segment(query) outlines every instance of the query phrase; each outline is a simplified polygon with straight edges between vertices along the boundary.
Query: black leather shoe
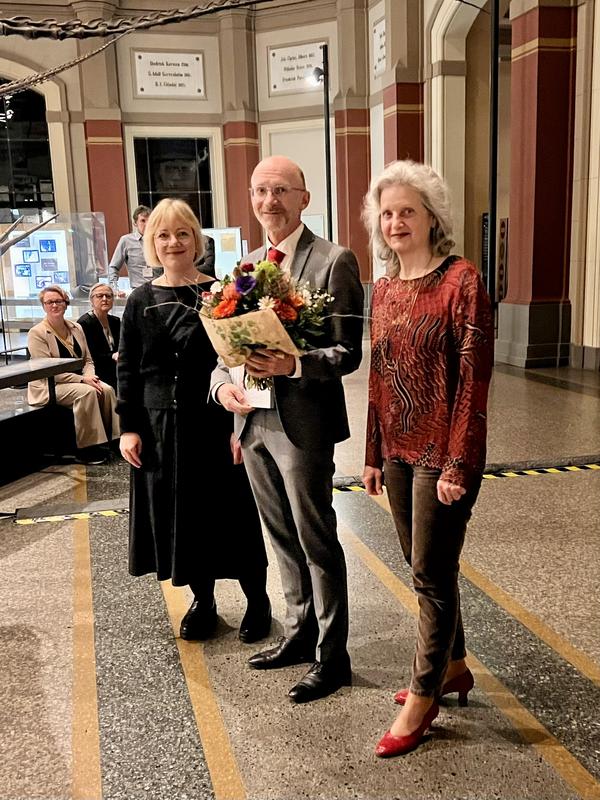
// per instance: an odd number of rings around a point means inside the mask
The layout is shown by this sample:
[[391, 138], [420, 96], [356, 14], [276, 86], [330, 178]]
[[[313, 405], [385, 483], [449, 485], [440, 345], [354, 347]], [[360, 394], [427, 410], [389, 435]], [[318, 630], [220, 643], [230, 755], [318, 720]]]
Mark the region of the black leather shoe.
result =
[[78, 450], [75, 459], [78, 463], [90, 466], [97, 465], [101, 465], [106, 463], [108, 459], [108, 452], [99, 446], [92, 446], [84, 448]]
[[249, 644], [258, 641], [267, 637], [270, 631], [272, 618], [271, 605], [268, 597], [266, 597], [266, 604], [253, 602], [249, 604], [240, 626], [239, 633], [239, 639], [244, 643]]
[[193, 641], [202, 641], [211, 637], [216, 628], [218, 619], [216, 605], [213, 599], [212, 607], [208, 609], [199, 605], [195, 600], [183, 618], [180, 627], [180, 638]]
[[315, 662], [307, 673], [288, 693], [290, 698], [296, 703], [307, 703], [327, 696], [335, 692], [343, 686], [349, 686], [352, 682], [352, 674], [349, 658], [347, 660], [323, 663]]
[[296, 638], [289, 639], [281, 636], [276, 647], [257, 653], [248, 660], [248, 664], [255, 669], [275, 669], [302, 663], [308, 663], [314, 660], [315, 654], [315, 645], [309, 645], [306, 641]]

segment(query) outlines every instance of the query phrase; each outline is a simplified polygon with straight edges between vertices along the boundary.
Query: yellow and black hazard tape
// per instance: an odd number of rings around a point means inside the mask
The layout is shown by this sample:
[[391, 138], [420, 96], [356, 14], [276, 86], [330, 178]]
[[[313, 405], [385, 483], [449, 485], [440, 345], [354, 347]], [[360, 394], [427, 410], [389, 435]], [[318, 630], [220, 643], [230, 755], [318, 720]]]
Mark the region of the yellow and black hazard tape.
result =
[[[590, 470], [600, 471], [600, 464], [588, 464], [548, 467], [541, 467], [528, 469], [496, 471], [484, 473], [483, 478], [488, 480], [492, 480], [525, 476], [537, 476], [547, 474], [557, 474]], [[357, 483], [353, 484], [336, 486], [333, 490], [334, 493], [359, 492], [365, 492], [364, 485]]]
[[524, 476], [537, 476], [547, 474], [557, 474], [569, 472], [575, 472], [587, 470], [600, 470], [600, 464], [584, 464], [580, 465], [573, 465], [553, 467], [518, 470], [512, 470], [484, 473], [483, 478], [488, 480], [492, 480], [506, 478], [514, 478]]
[[[526, 476], [536, 476], [548, 474], [557, 474], [589, 470], [600, 471], [600, 463], [538, 468], [519, 470], [509, 470], [484, 473], [483, 478], [487, 480], [493, 480]], [[114, 509], [50, 515], [14, 519], [17, 525], [29, 525], [48, 522], [59, 522], [73, 520], [84, 520], [96, 517], [114, 517], [130, 513], [128, 508], [118, 508]], [[347, 485], [341, 485], [333, 487], [333, 493], [358, 493], [366, 491], [361, 483], [354, 482]]]
[[119, 509], [104, 510], [85, 512], [78, 512], [67, 514], [42, 516], [27, 518], [19, 518], [15, 519], [16, 524], [23, 525], [28, 525], [47, 522], [59, 522], [73, 520], [84, 520], [96, 517], [114, 517], [129, 513], [129, 509]]

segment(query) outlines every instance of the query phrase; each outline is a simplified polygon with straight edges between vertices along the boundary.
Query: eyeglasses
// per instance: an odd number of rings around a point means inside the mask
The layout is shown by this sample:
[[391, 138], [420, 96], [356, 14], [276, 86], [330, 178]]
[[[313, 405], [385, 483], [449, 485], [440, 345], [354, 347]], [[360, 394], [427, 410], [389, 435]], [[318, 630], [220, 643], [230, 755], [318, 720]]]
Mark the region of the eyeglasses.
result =
[[92, 298], [97, 299], [105, 299], [112, 300], [115, 296], [111, 293], [99, 293], [92, 295]]
[[43, 302], [44, 307], [45, 306], [59, 306], [64, 304], [65, 300], [61, 299], [59, 300], [48, 300]]
[[273, 197], [278, 199], [282, 199], [287, 196], [290, 192], [295, 191], [305, 192], [306, 189], [298, 187], [294, 187], [282, 185], [277, 185], [272, 187], [262, 186], [250, 187], [250, 195], [263, 199], [267, 197], [270, 192]]

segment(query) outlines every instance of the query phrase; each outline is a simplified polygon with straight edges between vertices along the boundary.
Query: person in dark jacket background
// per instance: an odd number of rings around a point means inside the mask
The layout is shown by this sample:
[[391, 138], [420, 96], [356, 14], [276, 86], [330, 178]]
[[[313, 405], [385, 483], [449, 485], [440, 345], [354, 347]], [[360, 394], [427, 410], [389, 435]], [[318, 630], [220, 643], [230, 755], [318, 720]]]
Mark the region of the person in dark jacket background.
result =
[[199, 270], [205, 274], [211, 276], [216, 276], [215, 251], [215, 244], [213, 238], [204, 234], [203, 235], [204, 253], [196, 265]]
[[[249, 604], [238, 633], [241, 640], [249, 643], [267, 636], [271, 623], [271, 608], [266, 589], [267, 562], [259, 517], [238, 449], [232, 445], [232, 417], [214, 403], [207, 404], [211, 372], [217, 359], [199, 318], [200, 294], [213, 280], [194, 266], [204, 249], [199, 223], [185, 201], [166, 198], [157, 205], [148, 221], [143, 242], [148, 264], [164, 266], [164, 275], [135, 289], [129, 297], [123, 316], [118, 367], [118, 409], [121, 419], [121, 454], [132, 465], [131, 478], [129, 571], [133, 576], [155, 572], [159, 580], [170, 579], [175, 586], [189, 584], [195, 600], [181, 622], [181, 638], [202, 640], [211, 637], [218, 621], [213, 589], [217, 578], [238, 578]], [[215, 516], [221, 516], [221, 524], [214, 525]]]
[[109, 313], [113, 309], [114, 295], [112, 287], [104, 283], [97, 283], [91, 287], [89, 295], [92, 308], [78, 319], [78, 323], [83, 328], [90, 353], [94, 362], [96, 373], [101, 380], [110, 385], [116, 390], [117, 386], [116, 367], [118, 355], [121, 321], [117, 316]]

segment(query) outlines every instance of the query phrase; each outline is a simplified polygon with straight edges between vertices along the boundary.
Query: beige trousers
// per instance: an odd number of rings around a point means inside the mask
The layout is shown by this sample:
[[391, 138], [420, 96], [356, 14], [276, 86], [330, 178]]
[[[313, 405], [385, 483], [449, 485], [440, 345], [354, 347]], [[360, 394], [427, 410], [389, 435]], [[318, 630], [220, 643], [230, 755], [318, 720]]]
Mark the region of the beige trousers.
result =
[[62, 383], [56, 385], [56, 398], [59, 405], [72, 408], [74, 417], [77, 447], [82, 448], [105, 443], [120, 436], [119, 418], [116, 412], [116, 396], [113, 388], [102, 381], [103, 392], [100, 396], [94, 388], [84, 383]]

